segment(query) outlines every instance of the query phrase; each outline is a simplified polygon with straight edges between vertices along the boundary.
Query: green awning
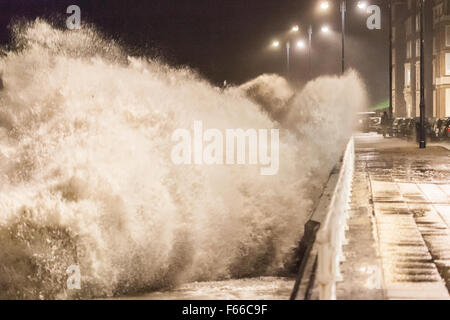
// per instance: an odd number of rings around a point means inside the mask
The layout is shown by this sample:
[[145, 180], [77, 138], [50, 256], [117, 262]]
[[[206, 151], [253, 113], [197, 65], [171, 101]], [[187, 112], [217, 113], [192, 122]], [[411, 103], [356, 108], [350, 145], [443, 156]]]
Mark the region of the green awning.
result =
[[388, 99], [387, 101], [385, 101], [369, 109], [371, 111], [375, 111], [384, 110], [389, 108], [389, 105], [390, 103]]

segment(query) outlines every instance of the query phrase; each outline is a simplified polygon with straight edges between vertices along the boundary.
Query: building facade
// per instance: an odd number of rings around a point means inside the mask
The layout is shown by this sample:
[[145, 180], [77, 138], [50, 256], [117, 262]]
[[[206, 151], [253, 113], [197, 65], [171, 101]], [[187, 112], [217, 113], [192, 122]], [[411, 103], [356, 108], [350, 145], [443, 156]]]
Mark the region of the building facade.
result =
[[[420, 114], [420, 30], [421, 28], [419, 0], [394, 0], [392, 3], [392, 16], [393, 20], [392, 31], [393, 42], [392, 63], [392, 77], [393, 81], [392, 90], [392, 104], [394, 117], [418, 117]], [[431, 17], [437, 1], [426, 0], [425, 13], [424, 33], [425, 43], [424, 50], [425, 66], [425, 96], [426, 116], [431, 117], [436, 116], [436, 104], [439, 98], [434, 94], [435, 90], [434, 57], [433, 53], [432, 40], [435, 35], [434, 23]], [[450, 2], [450, 0], [441, 0], [445, 2]]]
[[433, 115], [436, 117], [450, 117], [450, 0], [435, 0], [433, 4], [433, 10], [432, 14], [433, 22]]

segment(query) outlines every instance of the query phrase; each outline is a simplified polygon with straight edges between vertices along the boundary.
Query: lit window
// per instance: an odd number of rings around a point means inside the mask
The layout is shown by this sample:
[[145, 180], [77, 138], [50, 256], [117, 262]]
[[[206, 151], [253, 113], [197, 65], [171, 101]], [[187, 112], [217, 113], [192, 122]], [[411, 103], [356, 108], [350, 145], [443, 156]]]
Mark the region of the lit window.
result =
[[450, 53], [446, 53], [445, 56], [445, 63], [446, 69], [445, 67], [446, 72], [445, 70], [445, 75], [449, 76], [450, 74]]
[[436, 90], [433, 90], [433, 117], [434, 117], [438, 116], [436, 114]]
[[411, 68], [410, 64], [405, 64], [405, 87], [409, 88], [411, 84]]
[[445, 91], [445, 113], [445, 117], [450, 117], [450, 89], [448, 88], [446, 88]]
[[417, 91], [416, 94], [416, 117], [420, 117], [420, 91]]
[[410, 17], [406, 20], [405, 25], [406, 35], [410, 35], [412, 32], [412, 18]]
[[450, 26], [446, 26], [445, 30], [446, 32], [445, 31], [446, 37], [446, 45], [447, 47], [450, 46]]
[[406, 46], [407, 46], [406, 49], [406, 57], [407, 59], [411, 58], [411, 41], [407, 41]]
[[419, 90], [420, 88], [420, 63], [417, 63], [416, 66], [416, 90]]
[[437, 83], [436, 82], [436, 65], [435, 60], [433, 60], [432, 67], [432, 72], [433, 84]]
[[396, 86], [396, 70], [394, 66], [392, 69], [392, 90], [395, 90]]

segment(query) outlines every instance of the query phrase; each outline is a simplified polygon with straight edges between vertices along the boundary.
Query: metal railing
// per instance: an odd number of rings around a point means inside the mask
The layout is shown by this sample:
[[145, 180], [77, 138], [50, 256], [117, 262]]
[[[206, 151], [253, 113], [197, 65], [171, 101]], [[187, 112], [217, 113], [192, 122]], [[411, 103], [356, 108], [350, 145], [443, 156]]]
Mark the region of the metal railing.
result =
[[[322, 300], [331, 300], [336, 299], [336, 282], [343, 280], [340, 271], [340, 263], [344, 258], [342, 247], [346, 242], [345, 235], [347, 224], [348, 213], [355, 159], [354, 142], [352, 137], [346, 147], [342, 160], [335, 168], [331, 174], [318, 205], [310, 219], [306, 224], [304, 235], [299, 245], [299, 251], [298, 275], [290, 299], [307, 299], [311, 294], [312, 287], [318, 292], [318, 298]], [[302, 286], [307, 288], [302, 298], [299, 293]], [[305, 280], [305, 273], [311, 273]], [[311, 283], [317, 281], [317, 284]]]

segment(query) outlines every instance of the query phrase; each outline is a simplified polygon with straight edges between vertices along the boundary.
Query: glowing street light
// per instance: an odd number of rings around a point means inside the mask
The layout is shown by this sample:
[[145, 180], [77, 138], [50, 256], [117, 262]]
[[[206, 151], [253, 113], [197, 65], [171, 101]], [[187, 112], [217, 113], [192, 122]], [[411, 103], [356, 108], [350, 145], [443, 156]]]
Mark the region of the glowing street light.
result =
[[[345, 22], [347, 7], [346, 9], [346, 4], [347, 0], [340, 0], [341, 2], [340, 8], [341, 16], [341, 31], [342, 43], [341, 47], [342, 47], [341, 61], [342, 73], [346, 72], [345, 71]], [[321, 8], [323, 9], [327, 9], [328, 5], [323, 1], [321, 3]], [[322, 27], [322, 33], [328, 33], [330, 29], [326, 27]]]
[[322, 1], [320, 4], [320, 8], [323, 10], [327, 10], [329, 7], [329, 2], [327, 1]]
[[[307, 46], [306, 45], [305, 41], [301, 39], [294, 42], [293, 43], [294, 37], [291, 33], [291, 35], [287, 37], [286, 41], [281, 41], [286, 44], [286, 62], [287, 76], [289, 77], [290, 73], [291, 51], [291, 46], [293, 50], [294, 46], [295, 47], [299, 49], [303, 49]], [[281, 46], [281, 42], [278, 40], [273, 40], [271, 45], [272, 47], [277, 49]], [[291, 27], [290, 32], [297, 33], [300, 29], [298, 25], [295, 25]], [[309, 33], [309, 37], [311, 38], [312, 28], [310, 25]]]
[[330, 30], [329, 26], [325, 25], [321, 27], [321, 32], [325, 34], [327, 34], [331, 31]]
[[303, 40], [299, 40], [298, 42], [297, 40], [297, 48], [303, 49], [304, 47], [305, 49], [305, 42]]
[[367, 6], [367, 2], [365, 1], [358, 1], [357, 7], [361, 10], [364, 10]]

